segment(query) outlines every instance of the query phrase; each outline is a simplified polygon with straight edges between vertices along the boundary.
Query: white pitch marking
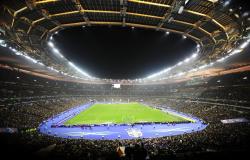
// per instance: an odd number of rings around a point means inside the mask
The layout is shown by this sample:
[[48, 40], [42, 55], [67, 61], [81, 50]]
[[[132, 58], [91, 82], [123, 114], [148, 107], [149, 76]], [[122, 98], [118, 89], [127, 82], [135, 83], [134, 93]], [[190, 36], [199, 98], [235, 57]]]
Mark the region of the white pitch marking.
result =
[[140, 129], [133, 128], [130, 128], [126, 129], [127, 132], [130, 137], [134, 137], [137, 138], [142, 136], [143, 135]]
[[105, 131], [103, 132], [71, 132], [63, 133], [70, 136], [79, 136], [94, 135], [101, 135], [102, 136], [114, 134], [119, 132], [115, 132]]
[[157, 129], [152, 132], [166, 132], [179, 131], [188, 131], [186, 130], [191, 128], [188, 127], [182, 127], [184, 128], [180, 128], [166, 129]]

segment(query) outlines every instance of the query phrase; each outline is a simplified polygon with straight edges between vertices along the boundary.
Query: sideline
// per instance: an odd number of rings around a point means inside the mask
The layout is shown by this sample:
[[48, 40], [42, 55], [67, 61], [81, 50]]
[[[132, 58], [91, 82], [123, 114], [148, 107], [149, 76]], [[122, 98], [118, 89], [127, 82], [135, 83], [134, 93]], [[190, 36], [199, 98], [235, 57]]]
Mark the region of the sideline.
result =
[[201, 131], [208, 126], [201, 120], [191, 115], [179, 112], [168, 108], [164, 108], [165, 111], [173, 113], [179, 116], [184, 116], [194, 121], [193, 123], [173, 123], [175, 124], [167, 123], [161, 123], [139, 124], [135, 124], [117, 125], [113, 124], [93, 126], [81, 126], [53, 127], [53, 124], [60, 122], [71, 115], [92, 106], [93, 103], [88, 103], [71, 109], [63, 112], [41, 123], [38, 129], [41, 133], [52, 136], [70, 139], [80, 139], [101, 140], [105, 140], [128, 139], [153, 138], [168, 136], [172, 136]]

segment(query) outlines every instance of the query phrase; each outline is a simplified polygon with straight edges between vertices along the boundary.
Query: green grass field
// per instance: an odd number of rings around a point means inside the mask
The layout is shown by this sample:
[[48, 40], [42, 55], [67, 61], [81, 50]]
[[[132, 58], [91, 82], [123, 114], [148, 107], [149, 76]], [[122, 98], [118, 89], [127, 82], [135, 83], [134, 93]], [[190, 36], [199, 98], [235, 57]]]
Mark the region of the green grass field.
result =
[[149, 107], [139, 103], [129, 103], [127, 104], [95, 104], [87, 109], [81, 112], [77, 115], [64, 123], [66, 125], [72, 125], [93, 124], [106, 124], [111, 123], [116, 124], [146, 122], [172, 122], [189, 121], [186, 119], [178, 116], [163, 112], [163, 111]]

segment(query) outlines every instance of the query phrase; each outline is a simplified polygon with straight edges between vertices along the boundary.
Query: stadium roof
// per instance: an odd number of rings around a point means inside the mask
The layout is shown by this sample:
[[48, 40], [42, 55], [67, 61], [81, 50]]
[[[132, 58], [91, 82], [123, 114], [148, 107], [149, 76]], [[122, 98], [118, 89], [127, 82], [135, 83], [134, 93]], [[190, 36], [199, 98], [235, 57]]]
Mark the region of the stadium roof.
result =
[[[73, 78], [79, 77], [79, 72], [84, 73], [80, 76], [86, 79], [92, 78], [87, 74], [82, 71], [58, 53], [60, 59], [51, 54], [50, 46], [56, 52], [58, 52], [52, 43], [48, 43], [52, 36], [62, 29], [74, 26], [78, 26], [113, 25], [152, 29], [165, 32], [172, 32], [180, 34], [195, 41], [200, 48], [196, 62], [183, 67], [191, 69], [195, 66], [203, 65], [215, 60], [224, 56], [237, 47], [238, 43], [247, 32], [245, 24], [242, 16], [234, 12], [227, 7], [227, 2], [215, 0], [28, 0], [24, 1], [14, 0], [5, 0], [2, 5], [3, 11], [1, 14], [1, 30], [5, 34], [0, 37], [7, 44], [16, 50], [24, 52], [24, 54], [34, 59], [36, 63], [43, 64], [59, 74], [72, 75]], [[177, 66], [176, 72], [179, 70]]]

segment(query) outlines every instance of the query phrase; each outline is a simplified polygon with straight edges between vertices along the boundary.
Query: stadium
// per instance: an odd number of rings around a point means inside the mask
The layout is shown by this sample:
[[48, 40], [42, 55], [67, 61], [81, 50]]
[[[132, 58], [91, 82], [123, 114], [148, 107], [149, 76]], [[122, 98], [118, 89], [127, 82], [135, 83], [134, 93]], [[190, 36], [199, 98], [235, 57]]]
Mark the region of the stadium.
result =
[[250, 54], [250, 7], [246, 1], [240, 0], [1, 0], [0, 5], [0, 135], [1, 156], [7, 159], [40, 159], [61, 160], [65, 159], [110, 160], [120, 159], [125, 160], [159, 160], [169, 159], [173, 160], [194, 159], [205, 160], [217, 158], [222, 159], [240, 159], [249, 155], [250, 147]]

